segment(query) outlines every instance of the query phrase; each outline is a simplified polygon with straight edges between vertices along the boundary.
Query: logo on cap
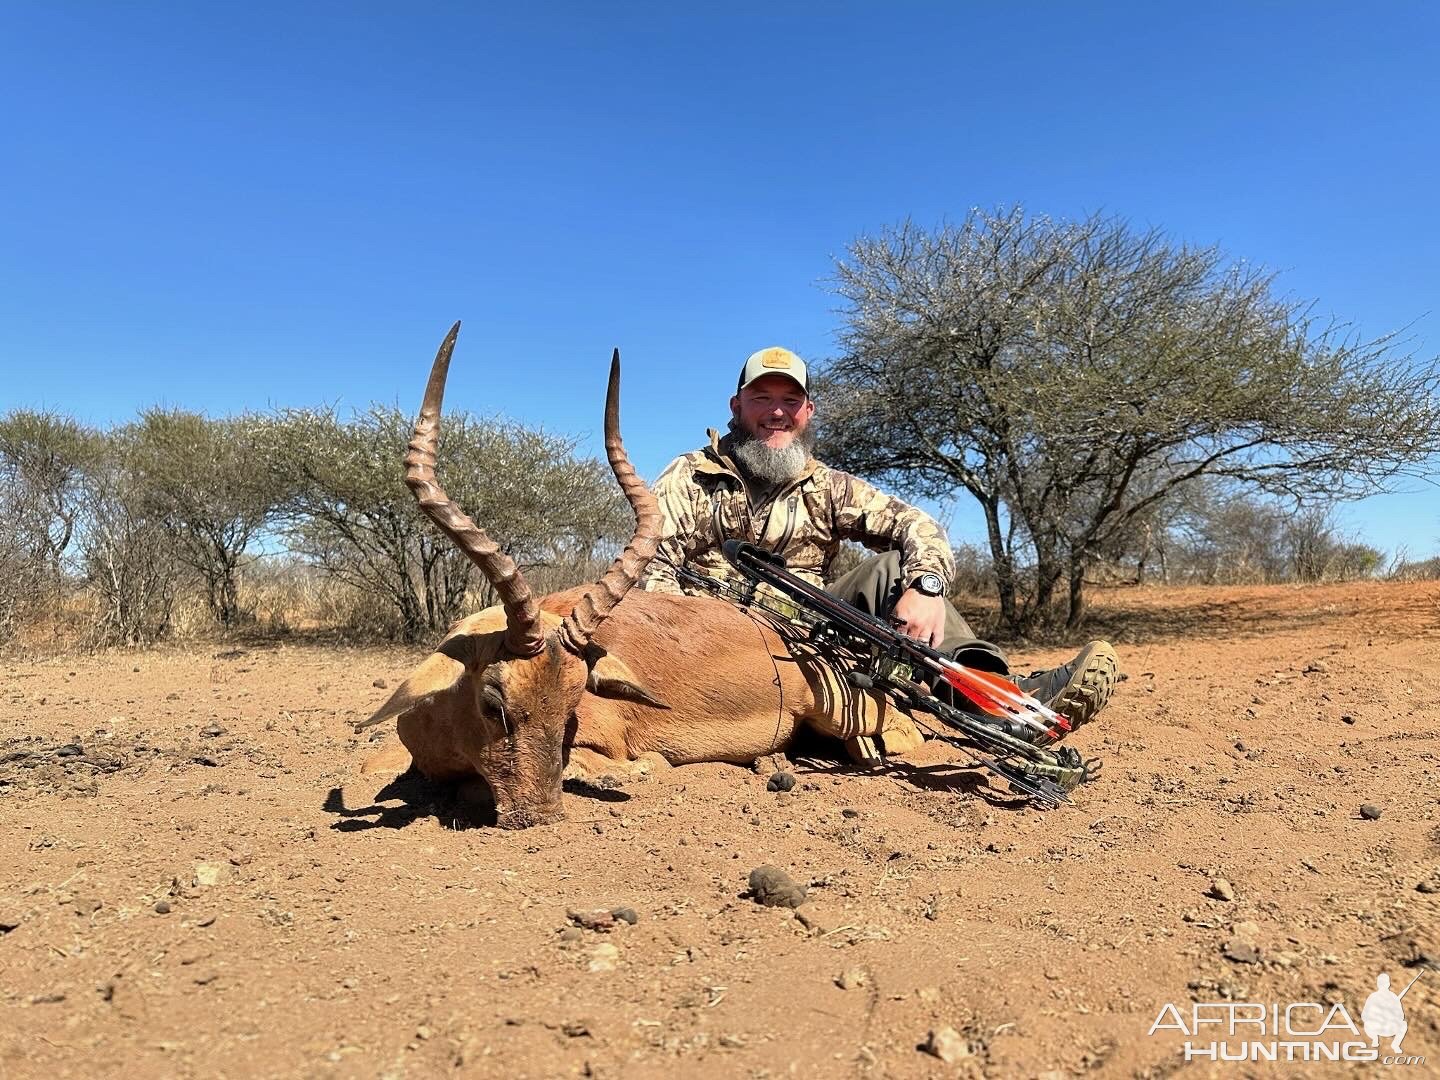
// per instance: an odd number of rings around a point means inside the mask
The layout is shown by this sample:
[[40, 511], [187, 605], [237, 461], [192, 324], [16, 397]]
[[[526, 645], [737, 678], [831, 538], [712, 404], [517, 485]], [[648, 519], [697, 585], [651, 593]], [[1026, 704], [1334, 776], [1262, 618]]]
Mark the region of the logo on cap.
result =
[[770, 373], [783, 374], [798, 383], [802, 390], [807, 390], [807, 375], [805, 362], [790, 350], [777, 346], [771, 346], [753, 353], [747, 360], [741, 371], [737, 386], [737, 391], [759, 378]]

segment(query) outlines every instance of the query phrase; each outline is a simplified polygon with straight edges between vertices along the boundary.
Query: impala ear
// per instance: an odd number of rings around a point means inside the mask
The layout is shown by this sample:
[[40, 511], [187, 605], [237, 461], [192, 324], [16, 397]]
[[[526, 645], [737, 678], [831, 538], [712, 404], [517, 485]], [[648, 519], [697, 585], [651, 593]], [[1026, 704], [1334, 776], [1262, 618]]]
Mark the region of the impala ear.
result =
[[353, 725], [356, 732], [372, 727], [400, 714], [417, 705], [425, 699], [455, 686], [466, 671], [472, 640], [468, 635], [461, 635], [442, 642], [437, 651], [426, 658], [394, 692], [384, 705], [367, 719]]
[[636, 702], [660, 709], [670, 709], [669, 705], [656, 698], [624, 662], [609, 654], [601, 652], [590, 668], [586, 689], [597, 696]]

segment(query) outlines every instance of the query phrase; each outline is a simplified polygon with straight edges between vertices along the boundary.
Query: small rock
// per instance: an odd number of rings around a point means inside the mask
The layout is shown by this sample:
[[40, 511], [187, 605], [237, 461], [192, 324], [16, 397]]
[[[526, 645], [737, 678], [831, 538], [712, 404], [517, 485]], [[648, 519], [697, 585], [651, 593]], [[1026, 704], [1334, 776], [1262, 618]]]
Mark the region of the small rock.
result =
[[608, 942], [601, 942], [593, 947], [591, 951], [591, 958], [588, 965], [588, 970], [594, 972], [614, 970], [619, 957], [619, 951], [616, 946]]
[[1226, 902], [1231, 902], [1235, 900], [1236, 895], [1232, 885], [1226, 879], [1218, 877], [1210, 880], [1207, 896]]
[[952, 1064], [975, 1055], [970, 1043], [964, 1039], [952, 1027], [941, 1027], [930, 1032], [923, 1046], [924, 1051], [948, 1064]]
[[767, 782], [767, 790], [773, 792], [787, 792], [793, 789], [797, 783], [794, 775], [788, 772], [779, 771], [774, 773]]
[[753, 771], [758, 775], [783, 771], [788, 771], [792, 765], [783, 753], [776, 753], [762, 756], [755, 761]]
[[1326, 673], [1330, 670], [1328, 664], [1322, 659], [1314, 659], [1304, 669], [1304, 673]]
[[563, 942], [573, 942], [581, 940], [585, 934], [579, 927], [573, 926], [569, 926], [560, 930], [559, 935], [559, 939]]
[[1254, 964], [1259, 962], [1260, 956], [1258, 948], [1251, 942], [1243, 939], [1237, 935], [1226, 942], [1222, 949], [1222, 954], [1228, 959], [1237, 963]]
[[758, 903], [767, 906], [798, 907], [806, 901], [806, 889], [798, 884], [784, 871], [774, 866], [763, 865], [752, 870], [749, 875], [749, 895]]
[[938, 987], [930, 986], [919, 988], [916, 992], [918, 997], [923, 1003], [931, 1005], [939, 1004], [942, 998], [941, 992]]
[[[1428, 879], [1420, 882], [1415, 887], [1417, 891], [1426, 894], [1431, 894], [1440, 893], [1440, 879]], [[0, 920], [0, 931], [4, 931], [4, 920]]]
[[388, 689], [388, 682], [383, 678], [376, 678], [372, 683], [373, 687], [381, 689]]
[[567, 918], [578, 927], [588, 930], [599, 932], [608, 932], [614, 928], [616, 917], [611, 911], [603, 909], [597, 909], [589, 911], [577, 911], [572, 909], [567, 912]]
[[1382, 808], [1373, 804], [1366, 803], [1361, 805], [1359, 811], [1361, 818], [1368, 820], [1378, 820], [1382, 815]]
[[230, 869], [226, 864], [200, 863], [195, 866], [193, 877], [193, 884], [198, 887], [211, 887], [221, 885], [230, 878]]
[[612, 909], [611, 913], [616, 920], [622, 921], [632, 926], [637, 924], [639, 920], [638, 912], [634, 908], [622, 906]]
[[78, 898], [73, 901], [71, 905], [76, 914], [83, 917], [91, 915], [100, 910], [103, 905], [101, 900], [91, 897], [86, 898]]
[[1342, 714], [1340, 718], [1342, 722], [1348, 725], [1354, 725], [1356, 721], [1354, 716], [1350, 714]]
[[83, 747], [78, 744], [67, 744], [58, 748], [54, 752], [54, 756], [65, 758], [82, 756], [84, 751]]
[[210, 738], [215, 738], [226, 734], [226, 729], [218, 723], [212, 722], [201, 729], [199, 733], [201, 737]]
[[1260, 928], [1258, 924], [1252, 921], [1241, 921], [1233, 924], [1231, 929], [1236, 938], [1253, 943], [1260, 936]]
[[848, 968], [841, 972], [834, 980], [836, 985], [843, 990], [848, 990], [860, 988], [867, 986], [869, 982], [867, 973], [862, 968]]
[[162, 915], [169, 914], [172, 910], [170, 903], [164, 900], [160, 900], [155, 903], [153, 907], [154, 913]]
[[795, 919], [813, 935], [824, 932], [825, 926], [824, 920], [811, 904], [796, 910]]
[[848, 808], [842, 808], [841, 813], [842, 817], [848, 819], [854, 819], [860, 817], [860, 811], [857, 809], [846, 807]]
[[583, 1020], [573, 1020], [561, 1024], [561, 1030], [564, 1035], [571, 1038], [575, 1038], [589, 1036], [591, 1032], [587, 1022]]
[[422, 1024], [416, 1029], [415, 1037], [420, 1040], [427, 1040], [433, 1037], [434, 1031], [427, 1025]]

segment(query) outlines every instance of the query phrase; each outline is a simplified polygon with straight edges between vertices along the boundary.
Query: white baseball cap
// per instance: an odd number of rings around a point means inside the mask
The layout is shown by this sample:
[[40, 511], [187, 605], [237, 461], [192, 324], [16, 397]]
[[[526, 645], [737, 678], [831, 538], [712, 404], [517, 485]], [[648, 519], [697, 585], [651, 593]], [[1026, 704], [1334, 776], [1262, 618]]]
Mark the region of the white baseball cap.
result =
[[742, 368], [737, 385], [737, 392], [764, 375], [775, 374], [785, 375], [797, 383], [804, 392], [808, 393], [806, 365], [798, 355], [782, 347], [774, 346], [759, 350], [750, 356]]

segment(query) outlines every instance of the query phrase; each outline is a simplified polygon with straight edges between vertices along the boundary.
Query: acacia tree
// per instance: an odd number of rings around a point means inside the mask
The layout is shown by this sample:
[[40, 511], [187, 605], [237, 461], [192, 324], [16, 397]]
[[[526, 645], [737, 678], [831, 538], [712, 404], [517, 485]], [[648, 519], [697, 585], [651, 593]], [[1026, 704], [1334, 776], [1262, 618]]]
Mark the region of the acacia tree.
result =
[[27, 525], [23, 541], [28, 552], [56, 576], [75, 535], [80, 509], [80, 492], [84, 471], [99, 453], [100, 436], [71, 418], [55, 412], [17, 409], [0, 418], [0, 478], [13, 505], [21, 507]]
[[[1014, 210], [971, 213], [963, 223], [928, 231], [909, 222], [857, 240], [837, 263], [834, 288], [845, 301], [841, 354], [822, 373], [824, 454], [837, 464], [931, 498], [969, 491], [984, 515], [1004, 621], [1021, 633], [1065, 599], [1068, 624], [1082, 617], [1088, 563], [1155, 505], [1203, 477], [1216, 477], [1296, 499], [1354, 497], [1373, 492], [1398, 475], [1419, 470], [1440, 450], [1440, 373], [1435, 362], [1394, 355], [1390, 338], [1367, 342], [1313, 319], [1307, 307], [1276, 295], [1272, 276], [1243, 264], [1227, 264], [1218, 249], [1188, 247], [1100, 215], [1068, 224]], [[1026, 596], [1021, 570], [1029, 566], [1034, 584]]]
[[116, 433], [151, 515], [161, 522], [173, 545], [176, 556], [204, 582], [209, 611], [219, 625], [230, 628], [239, 616], [237, 572], [244, 558], [267, 523], [279, 499], [271, 471], [266, 468], [259, 436], [264, 424], [252, 415], [214, 419], [193, 412], [155, 407], [142, 412], [138, 420]]
[[71, 550], [81, 512], [81, 483], [85, 469], [97, 453], [99, 437], [70, 418], [51, 411], [14, 410], [0, 417], [0, 643], [12, 637], [21, 623], [46, 601], [57, 602], [65, 579], [65, 558]]
[[85, 582], [99, 602], [98, 616], [86, 637], [95, 645], [142, 645], [158, 640], [168, 634], [184, 571], [163, 518], [155, 510], [143, 483], [131, 467], [125, 438], [112, 431], [94, 460], [86, 468], [81, 485], [77, 531], [80, 562]]
[[[468, 590], [479, 585], [481, 605], [495, 601], [489, 585], [466, 557], [423, 516], [403, 481], [403, 458], [414, 421], [393, 406], [375, 406], [346, 420], [330, 409], [286, 410], [268, 423], [268, 460], [286, 487], [279, 518], [291, 547], [325, 572], [385, 601], [395, 614], [400, 634], [410, 640], [447, 628], [463, 611]], [[597, 554], [611, 553], [630, 532], [629, 510], [607, 468], [593, 459], [576, 458], [573, 439], [504, 422], [477, 419], [462, 412], [447, 413], [439, 445], [437, 469], [451, 497], [485, 528], [527, 573], [536, 566], [589, 564]]]

